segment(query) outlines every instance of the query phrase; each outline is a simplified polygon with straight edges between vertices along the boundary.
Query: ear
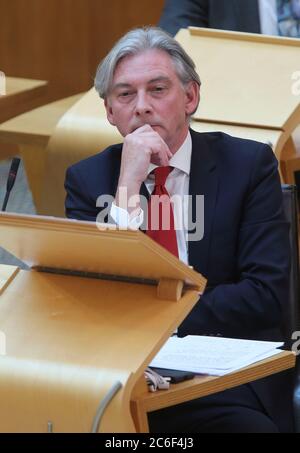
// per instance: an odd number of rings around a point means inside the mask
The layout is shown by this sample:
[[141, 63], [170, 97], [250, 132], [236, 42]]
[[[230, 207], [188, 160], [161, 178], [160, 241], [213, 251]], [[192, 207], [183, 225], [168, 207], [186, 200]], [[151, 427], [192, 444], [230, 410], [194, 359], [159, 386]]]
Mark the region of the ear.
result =
[[114, 117], [113, 110], [108, 98], [105, 98], [104, 101], [104, 103], [106, 111], [107, 118], [110, 124], [114, 126], [116, 125], [114, 121]]
[[197, 108], [200, 98], [200, 88], [198, 84], [194, 81], [190, 81], [186, 87], [186, 97], [185, 112], [187, 116], [189, 116], [195, 112]]

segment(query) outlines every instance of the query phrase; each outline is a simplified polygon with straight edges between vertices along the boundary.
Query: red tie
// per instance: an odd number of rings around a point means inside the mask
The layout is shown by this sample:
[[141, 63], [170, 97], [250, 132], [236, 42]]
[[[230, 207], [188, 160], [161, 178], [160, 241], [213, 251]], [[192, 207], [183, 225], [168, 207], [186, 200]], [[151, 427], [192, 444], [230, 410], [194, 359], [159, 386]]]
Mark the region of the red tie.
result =
[[174, 215], [173, 208], [168, 191], [165, 186], [166, 180], [168, 176], [173, 169], [173, 167], [158, 167], [154, 170], [155, 180], [155, 186], [148, 203], [148, 229], [146, 234], [173, 254], [178, 258], [178, 248], [177, 244], [176, 231], [174, 227]]

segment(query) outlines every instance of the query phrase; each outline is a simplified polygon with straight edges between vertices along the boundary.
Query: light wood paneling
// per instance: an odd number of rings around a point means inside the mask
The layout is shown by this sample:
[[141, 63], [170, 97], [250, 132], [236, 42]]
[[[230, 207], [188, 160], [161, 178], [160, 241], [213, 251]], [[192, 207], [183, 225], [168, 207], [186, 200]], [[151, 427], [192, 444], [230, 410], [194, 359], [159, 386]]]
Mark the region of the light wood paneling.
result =
[[53, 0], [0, 0], [0, 69], [8, 75], [21, 77], [50, 80], [48, 101], [56, 99], [86, 90], [92, 86], [95, 71], [100, 59], [104, 57], [114, 42], [126, 31], [136, 26], [147, 24], [156, 24], [162, 11], [163, 0]]
[[24, 112], [32, 109], [42, 104], [47, 90], [47, 82], [45, 81], [10, 77], [6, 77], [6, 94], [0, 97], [0, 123]]

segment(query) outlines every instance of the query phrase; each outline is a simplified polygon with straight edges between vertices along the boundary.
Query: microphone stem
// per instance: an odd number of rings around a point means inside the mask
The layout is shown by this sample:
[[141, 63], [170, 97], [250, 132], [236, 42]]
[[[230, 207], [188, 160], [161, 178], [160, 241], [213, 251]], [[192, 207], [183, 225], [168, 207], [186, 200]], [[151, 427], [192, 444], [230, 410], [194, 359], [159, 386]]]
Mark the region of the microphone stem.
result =
[[2, 208], [2, 212], [5, 212], [6, 210], [7, 205], [9, 197], [10, 192], [8, 191], [7, 190], [5, 197]]

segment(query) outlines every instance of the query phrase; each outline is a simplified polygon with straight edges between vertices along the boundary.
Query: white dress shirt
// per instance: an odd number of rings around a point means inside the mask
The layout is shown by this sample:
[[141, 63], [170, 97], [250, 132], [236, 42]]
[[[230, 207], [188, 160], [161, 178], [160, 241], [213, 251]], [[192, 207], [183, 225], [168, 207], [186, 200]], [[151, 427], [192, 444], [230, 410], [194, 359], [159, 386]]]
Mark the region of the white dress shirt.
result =
[[278, 35], [278, 31], [277, 8], [277, 4], [276, 0], [258, 0], [259, 7], [259, 11], [261, 30], [262, 34], [271, 35]]
[[[189, 186], [192, 146], [192, 142], [190, 132], [188, 132], [186, 139], [182, 145], [172, 157], [169, 162], [170, 166], [175, 167], [166, 180], [166, 189], [171, 197], [176, 195], [182, 198], [189, 195]], [[176, 231], [179, 259], [188, 264], [188, 250], [186, 238], [187, 229], [186, 228], [188, 216], [188, 202], [184, 203], [174, 203], [174, 219]], [[139, 229], [143, 222], [143, 211], [137, 216], [131, 219], [127, 211], [117, 206], [113, 203], [111, 209], [110, 214], [116, 224], [123, 228]], [[157, 166], [149, 164], [148, 175], [145, 184], [150, 195], [153, 191], [154, 187], [154, 175], [150, 174]]]

